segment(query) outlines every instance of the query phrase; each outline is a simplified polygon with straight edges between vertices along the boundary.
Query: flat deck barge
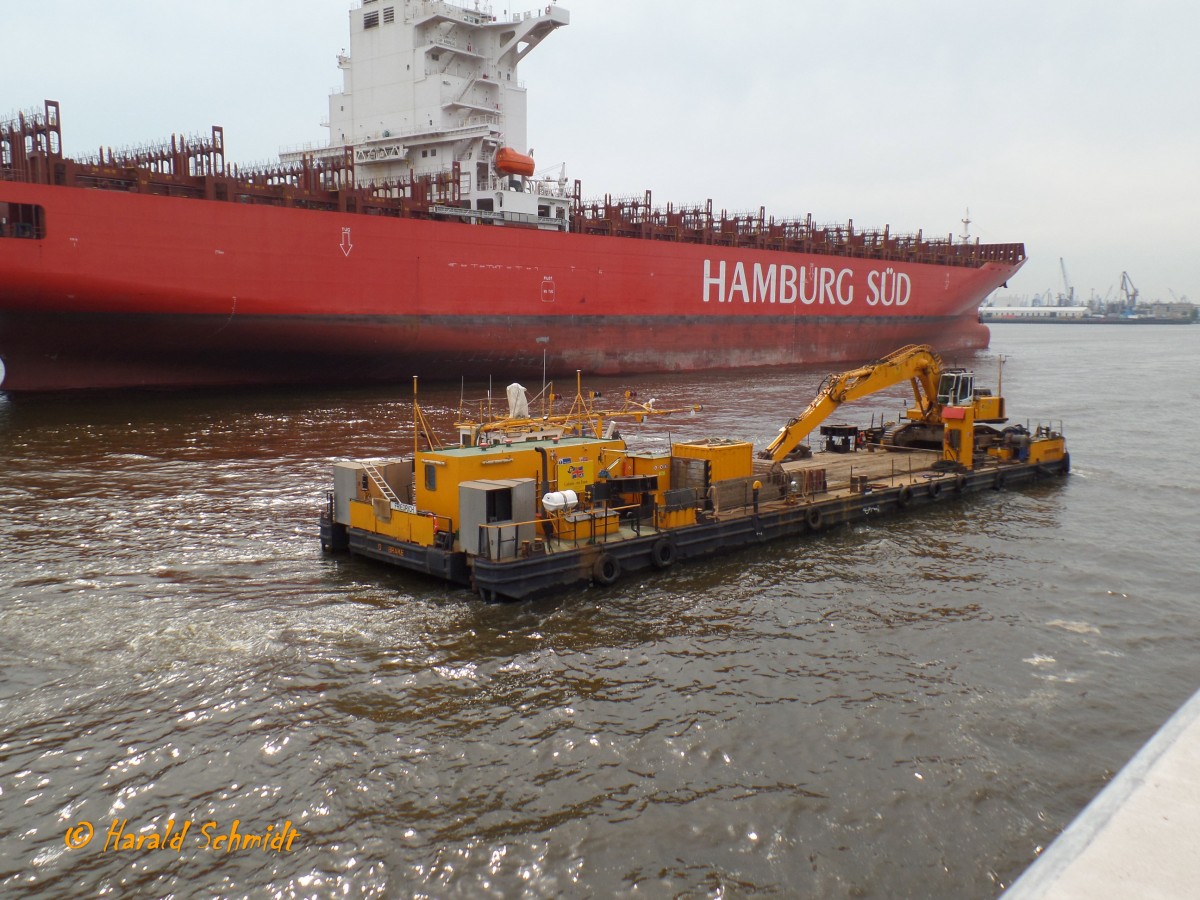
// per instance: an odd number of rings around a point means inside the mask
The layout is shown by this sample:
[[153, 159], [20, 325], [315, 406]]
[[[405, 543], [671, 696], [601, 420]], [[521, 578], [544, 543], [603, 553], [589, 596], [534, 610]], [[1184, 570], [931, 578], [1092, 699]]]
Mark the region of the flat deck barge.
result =
[[[933, 451], [917, 451], [898, 458], [895, 454], [860, 452], [849, 458], [827, 459], [820, 453], [807, 462], [783, 465], [784, 480], [761, 481], [756, 504], [753, 484], [741, 484], [731, 506], [697, 510], [694, 523], [683, 527], [658, 526], [653, 520], [617, 519], [615, 526], [604, 526], [613, 515], [602, 508], [579, 515], [571, 532], [556, 532], [519, 547], [517, 555], [473, 556], [439, 546], [421, 546], [364, 528], [337, 528], [330, 512], [321, 518], [322, 542], [327, 549], [346, 551], [468, 586], [487, 600], [523, 599], [590, 582], [609, 586], [627, 573], [668, 568], [674, 564], [777, 539], [814, 535], [834, 526], [904, 512], [981, 491], [1014, 488], [1068, 473], [1067, 459], [1037, 463], [1000, 461], [968, 473], [940, 471], [932, 467], [940, 455]], [[826, 478], [826, 490], [807, 496], [789, 493], [789, 485], [811, 480], [814, 475]]]
[[[442, 447], [426, 432], [427, 448], [405, 458], [335, 463], [334, 482], [320, 525], [322, 547], [329, 552], [346, 551], [469, 587], [486, 600], [519, 600], [589, 583], [612, 585], [627, 573], [670, 567], [688, 560], [787, 537], [813, 535], [831, 527], [877, 516], [901, 514], [978, 491], [1008, 489], [1067, 474], [1071, 465], [1062, 433], [1048, 426], [1005, 428], [1004, 399], [975, 389], [973, 372], [942, 369], [941, 360], [928, 348], [917, 345], [828, 380], [805, 413], [789, 421], [772, 444], [755, 456], [749, 443], [719, 439], [674, 444], [670, 451], [643, 453], [629, 449], [578, 394], [571, 415], [530, 418], [527, 410], [486, 425], [459, 425], [459, 445]], [[844, 403], [906, 380], [913, 382], [914, 405], [903, 422], [865, 428], [842, 424], [821, 426], [823, 449], [815, 453], [802, 441]], [[634, 416], [657, 414], [651, 407], [637, 407]], [[414, 399], [414, 420], [424, 422]]]

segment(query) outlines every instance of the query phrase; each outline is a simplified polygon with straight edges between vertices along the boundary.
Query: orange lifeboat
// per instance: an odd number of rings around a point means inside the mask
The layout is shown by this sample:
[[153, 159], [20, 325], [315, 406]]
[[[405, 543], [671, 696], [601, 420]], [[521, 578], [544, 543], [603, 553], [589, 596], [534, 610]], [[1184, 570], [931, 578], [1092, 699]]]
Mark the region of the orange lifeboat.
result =
[[534, 160], [532, 156], [520, 153], [509, 147], [502, 147], [497, 151], [495, 165], [496, 171], [503, 174], [514, 174], [528, 177], [534, 175]]

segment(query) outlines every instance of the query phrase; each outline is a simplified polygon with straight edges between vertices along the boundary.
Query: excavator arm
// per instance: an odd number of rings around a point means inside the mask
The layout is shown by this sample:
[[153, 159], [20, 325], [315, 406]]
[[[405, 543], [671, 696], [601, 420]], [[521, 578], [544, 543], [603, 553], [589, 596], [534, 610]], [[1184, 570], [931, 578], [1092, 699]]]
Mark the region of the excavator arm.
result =
[[828, 376], [817, 395], [805, 411], [787, 423], [775, 440], [760, 453], [761, 458], [779, 462], [789, 455], [802, 440], [844, 403], [854, 401], [908, 380], [912, 383], [915, 405], [930, 419], [935, 411], [938, 385], [942, 369], [942, 359], [928, 345], [908, 345], [873, 363], [841, 374]]

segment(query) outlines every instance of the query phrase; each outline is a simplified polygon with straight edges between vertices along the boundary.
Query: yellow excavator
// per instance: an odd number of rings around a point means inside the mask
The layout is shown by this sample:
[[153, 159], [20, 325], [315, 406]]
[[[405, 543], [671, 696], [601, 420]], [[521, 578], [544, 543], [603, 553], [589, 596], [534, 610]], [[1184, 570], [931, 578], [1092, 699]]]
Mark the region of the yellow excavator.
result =
[[804, 412], [787, 423], [773, 442], [760, 452], [759, 457], [777, 463], [808, 452], [800, 443], [843, 404], [857, 400], [907, 381], [911, 382], [915, 404], [906, 412], [905, 421], [865, 431], [860, 435], [887, 449], [922, 447], [941, 449], [947, 465], [969, 469], [974, 465], [974, 453], [977, 448], [976, 423], [984, 423], [979, 437], [990, 442], [1004, 434], [985, 425], [1007, 422], [1003, 398], [974, 388], [974, 373], [960, 368], [944, 368], [940, 356], [927, 345], [908, 345], [873, 363], [825, 379], [815, 398]]

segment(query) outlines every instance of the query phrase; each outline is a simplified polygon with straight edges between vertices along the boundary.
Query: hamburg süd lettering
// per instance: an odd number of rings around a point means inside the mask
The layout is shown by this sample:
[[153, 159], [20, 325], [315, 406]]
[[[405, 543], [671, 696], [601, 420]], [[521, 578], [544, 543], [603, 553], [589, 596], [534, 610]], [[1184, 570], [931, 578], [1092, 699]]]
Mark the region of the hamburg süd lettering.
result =
[[906, 306], [913, 295], [910, 275], [891, 268], [867, 270], [864, 283], [852, 267], [801, 266], [777, 263], [763, 264], [704, 259], [702, 302], [793, 305], [798, 301], [803, 306], [849, 306], [855, 303], [857, 285], [860, 289], [858, 293], [869, 307]]

